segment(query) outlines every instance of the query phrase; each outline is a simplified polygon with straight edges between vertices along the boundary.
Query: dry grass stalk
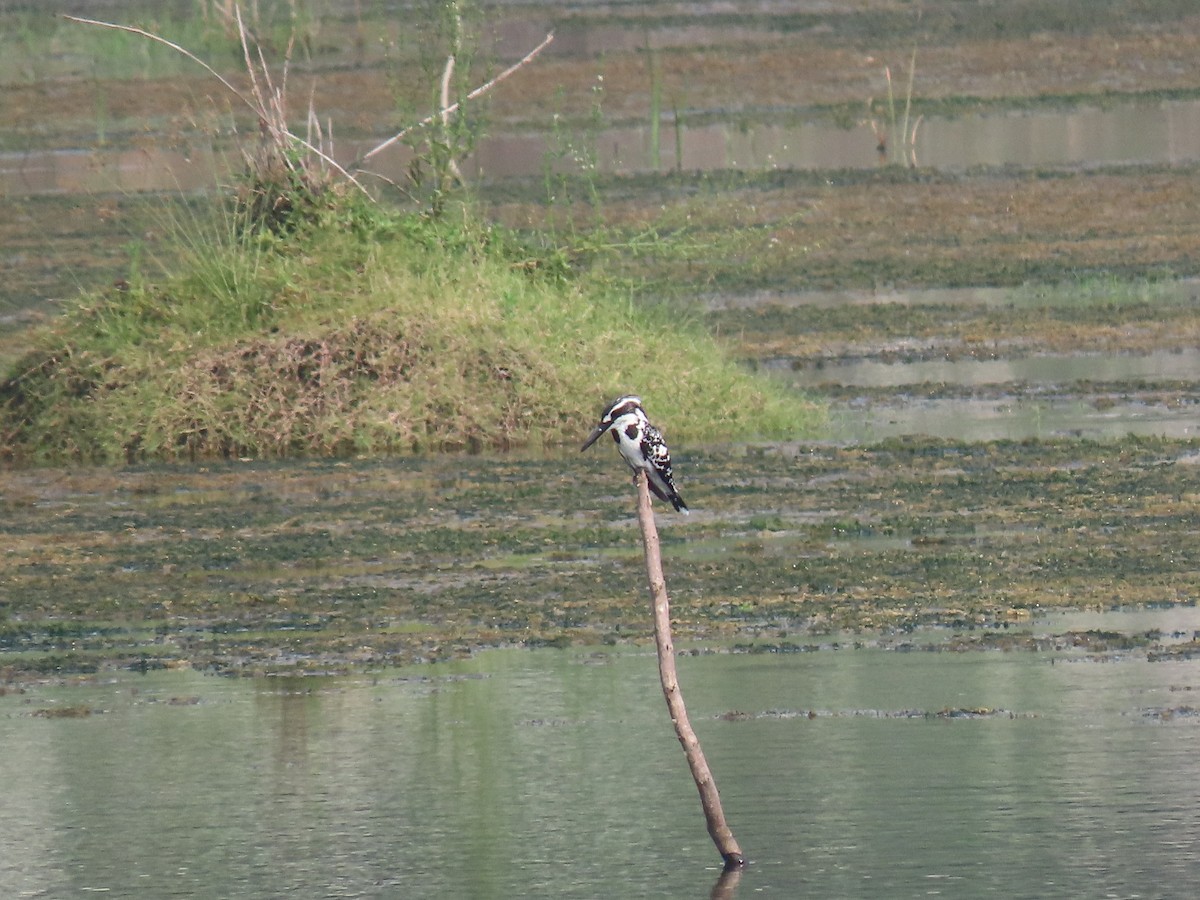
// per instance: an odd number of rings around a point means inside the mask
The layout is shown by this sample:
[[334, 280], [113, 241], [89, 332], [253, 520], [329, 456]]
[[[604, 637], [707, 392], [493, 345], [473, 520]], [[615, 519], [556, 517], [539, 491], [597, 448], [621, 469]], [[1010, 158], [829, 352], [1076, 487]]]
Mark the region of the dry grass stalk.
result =
[[[893, 146], [893, 157], [895, 161], [906, 164], [913, 168], [917, 167], [916, 141], [919, 128], [923, 121], [923, 115], [919, 115], [910, 127], [917, 48], [914, 47], [909, 62], [903, 114], [901, 121], [897, 122], [895, 99], [892, 74], [889, 66], [884, 66], [884, 74], [887, 87], [887, 111], [892, 131], [898, 134], [898, 140]], [[881, 162], [887, 162], [889, 148], [888, 131], [872, 114], [867, 121], [877, 141], [877, 150], [880, 156]], [[867, 106], [869, 112], [873, 112], [873, 99], [868, 99]]]
[[[227, 0], [215, 8], [222, 18], [232, 18], [241, 47], [251, 90], [246, 94], [204, 61], [179, 44], [141, 28], [71, 15], [62, 16], [72, 22], [131, 33], [167, 46], [203, 68], [257, 116], [262, 143], [256, 156], [246, 158], [250, 173], [249, 197], [242, 199], [252, 222], [262, 222], [273, 228], [281, 227], [290, 218], [298, 196], [315, 201], [336, 185], [331, 170], [368, 197], [372, 196], [350, 171], [363, 172], [361, 164], [417, 129], [439, 121], [444, 130], [463, 102], [478, 99], [534, 59], [554, 38], [548, 33], [542, 42], [515, 64], [468, 93], [462, 102], [449, 103], [450, 85], [455, 66], [456, 51], [449, 55], [441, 83], [441, 109], [370, 150], [347, 169], [332, 157], [332, 123], [322, 130], [310, 100], [306, 119], [307, 139], [292, 133], [287, 122], [286, 84], [292, 46], [290, 41], [279, 86], [274, 83], [261, 48], [243, 20], [240, 4]], [[455, 160], [451, 159], [447, 168], [460, 182], [464, 180]]]
[[[326, 163], [366, 195], [370, 196], [365, 188], [344, 168], [335, 160], [316, 146], [290, 132], [285, 125], [281, 130], [277, 125], [282, 120], [279, 114], [273, 116], [262, 92], [256, 89], [253, 97], [248, 97], [207, 63], [185, 48], [161, 36], [140, 28], [64, 14], [63, 18], [82, 24], [122, 31], [146, 38], [169, 47], [202, 67], [215, 78], [232, 94], [257, 115], [261, 125], [276, 122], [276, 127], [271, 130], [274, 137], [281, 141], [287, 140], [289, 151], [294, 144]], [[257, 77], [251, 64], [249, 50], [250, 39], [235, 5], [240, 36], [252, 83]], [[269, 84], [265, 61], [260, 50], [257, 54]], [[282, 108], [282, 96], [279, 103]]]

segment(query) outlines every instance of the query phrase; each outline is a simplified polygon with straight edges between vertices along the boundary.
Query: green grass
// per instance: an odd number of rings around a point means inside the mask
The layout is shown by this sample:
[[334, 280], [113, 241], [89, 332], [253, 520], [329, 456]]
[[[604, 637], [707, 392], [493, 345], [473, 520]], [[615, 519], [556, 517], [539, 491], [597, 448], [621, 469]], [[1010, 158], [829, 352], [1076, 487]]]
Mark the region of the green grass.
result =
[[161, 283], [131, 276], [128, 286], [85, 297], [77, 308], [33, 333], [30, 347], [0, 385], [0, 448], [17, 462], [96, 462], [501, 449], [577, 442], [605, 401], [620, 392], [638, 391], [670, 437], [691, 441], [812, 435], [821, 417], [815, 406], [739, 368], [700, 325], [642, 300], [604, 276], [576, 275], [554, 252], [534, 251], [506, 232], [463, 216], [454, 220], [385, 212], [364, 202], [342, 199], [290, 234], [239, 230], [232, 215], [218, 220], [183, 244]]

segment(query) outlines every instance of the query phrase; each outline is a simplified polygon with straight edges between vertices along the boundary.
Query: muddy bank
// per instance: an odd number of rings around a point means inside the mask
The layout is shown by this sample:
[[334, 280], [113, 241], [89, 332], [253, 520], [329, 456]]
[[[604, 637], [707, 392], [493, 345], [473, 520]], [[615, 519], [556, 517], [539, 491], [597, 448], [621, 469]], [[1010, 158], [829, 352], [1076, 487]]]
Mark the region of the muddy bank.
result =
[[[690, 294], [765, 292], [759, 300], [770, 303], [770, 293], [829, 288], [883, 290], [899, 287], [1001, 285], [1070, 281], [1082, 278], [1155, 279], [1200, 276], [1200, 168], [1182, 166], [1156, 169], [1125, 168], [1086, 173], [1065, 171], [990, 171], [970, 175], [889, 168], [878, 172], [734, 174], [683, 178], [611, 178], [596, 185], [602, 221], [621, 232], [688, 229], [692, 252], [664, 245], [664, 253], [642, 252], [627, 261], [629, 278], [655, 286], [690, 286]], [[12, 250], [4, 270], [10, 277], [0, 289], [0, 309], [35, 305], [129, 275], [131, 249], [139, 270], [153, 274], [172, 235], [202, 214], [197, 201], [148, 196], [103, 199], [46, 197], [1, 200], [0, 239]], [[483, 186], [480, 196], [488, 215], [518, 228], [562, 226], [558, 211], [546, 204], [543, 187], [526, 179]], [[1107, 343], [1190, 340], [1197, 328], [1193, 312], [1178, 308], [1157, 332], [1109, 329]], [[978, 313], [961, 327], [966, 335], [990, 323]], [[1041, 332], [1032, 319], [1023, 335]], [[580, 208], [580, 219], [590, 220], [596, 213]], [[1046, 339], [1065, 333], [1062, 322]]]
[[836, 361], [872, 358], [891, 363], [909, 363], [927, 360], [1014, 360], [1036, 355], [1082, 353], [1107, 355], [1165, 353], [1190, 354], [1200, 343], [1200, 287], [1188, 287], [1170, 296], [1153, 285], [1123, 283], [1113, 278], [1070, 286], [1043, 298], [1022, 299], [1022, 291], [1011, 291], [1007, 302], [989, 306], [961, 302], [948, 291], [941, 298], [932, 294], [920, 302], [896, 304], [881, 296], [877, 302], [834, 306], [779, 303], [768, 293], [758, 295], [750, 306], [713, 310], [705, 318], [711, 328], [725, 337], [743, 358], [761, 360], [789, 357], [811, 367]]
[[[574, 121], [587, 121], [601, 87], [606, 118], [613, 123], [645, 120], [655, 83], [666, 107], [695, 122], [707, 116], [777, 118], [795, 114], [851, 122], [882, 109], [888, 88], [883, 69], [889, 66], [900, 91], [915, 51], [917, 112], [975, 111], [1001, 106], [1105, 102], [1119, 95], [1196, 96], [1194, 62], [1200, 50], [1200, 16], [1187, 0], [1139, 3], [1038, 0], [1008, 5], [951, 2], [920, 10], [892, 3], [777, 4], [771, 11], [731, 11], [726, 4], [642, 4], [635, 10], [608, 4], [511, 4], [488, 12], [481, 61], [509, 62], [522, 56], [552, 30], [557, 40], [544, 59], [490, 99], [490, 117], [498, 125], [548, 129], [547, 109]], [[193, 131], [200, 124], [241, 116], [241, 110], [208, 101], [200, 72], [162, 49], [45, 16], [16, 16], [5, 81], [6, 129], [0, 148], [42, 147], [53, 134], [134, 144], [144, 138], [147, 121], [169, 136]], [[383, 4], [347, 10], [342, 4], [314, 5], [313, 18], [292, 29], [284, 13], [259, 24], [267, 50], [282, 56], [292, 33], [296, 35], [292, 75], [322, 117], [331, 116], [343, 137], [383, 133], [426, 100], [427, 73], [438, 68], [427, 56], [438, 41], [435, 29]], [[244, 74], [240, 52], [214, 20], [205, 28], [162, 17], [150, 23], [135, 4], [76, 4], [76, 13], [148, 26], [188, 45], [223, 73], [236, 79]]]
[[[686, 229], [696, 240], [695, 253], [646, 254], [641, 269], [631, 265], [630, 275], [664, 285], [690, 285], [696, 292], [726, 293], [937, 286], [1007, 286], [1095, 277], [1119, 279], [1185, 277], [1200, 274], [1200, 200], [1196, 167], [1119, 167], [1096, 171], [999, 169], [959, 173], [887, 167], [872, 171], [732, 173], [674, 178], [630, 178], [605, 181], [600, 194], [604, 220], [628, 231]], [[517, 185], [497, 186], [484, 193], [499, 219], [514, 225], [541, 226], [555, 213], [539, 202], [515, 198], [537, 196], [534, 184], [525, 181], [523, 192]]]
[[[674, 163], [674, 124], [821, 121], [838, 123], [874, 149], [879, 132], [896, 132], [886, 105], [885, 65], [901, 98], [916, 48], [913, 116], [970, 118], [981, 112], [1057, 107], [1069, 109], [1200, 96], [1194, 63], [1200, 43], [1200, 17], [1185, 0], [1138, 4], [1037, 1], [1005, 6], [956, 1], [921, 11], [890, 3], [778, 4], [769, 11], [733, 12], [719, 4], [572, 5], [507, 4], [487, 21], [479, 68], [517, 58], [553, 29], [557, 40], [542, 58], [490, 96], [482, 117], [484, 134], [555, 135], [550, 146], [560, 158], [608, 152], [603, 129], [639, 123], [648, 132], [657, 101], [663, 168]], [[909, 171], [714, 173], [667, 178], [620, 178], [595, 185], [600, 208], [580, 211], [586, 221], [698, 229], [697, 239], [740, 231], [737, 247], [704, 246], [688, 259], [657, 260], [633, 274], [723, 290], [998, 284], [1060, 280], [1101, 272], [1124, 278], [1197, 275], [1196, 165], [1100, 168], [1086, 161], [1067, 170], [994, 167], [970, 172]], [[17, 11], [9, 14], [13, 39], [0, 70], [4, 111], [0, 148], [14, 154], [4, 164], [19, 169], [40, 150], [129, 149], [123, 168], [136, 168], [141, 149], [183, 161], [200, 152], [239, 157], [232, 131], [252, 134], [256, 125], [191, 63], [145, 41]], [[387, 137], [423, 111], [433, 38], [386, 3], [356, 11], [318, 4], [299, 32], [290, 75], [299, 119], [311, 101], [343, 140]], [[141, 269], [151, 268], [164, 232], [190, 217], [159, 198], [160, 213], [148, 215], [129, 194], [0, 198], [1, 306], [33, 306], [129, 275], [131, 252]], [[487, 209], [506, 221], [536, 227], [561, 208], [541, 178], [492, 178], [472, 178]], [[217, 23], [175, 22], [166, 14], [156, 26], [194, 44], [203, 57], [236, 81], [244, 65]], [[290, 31], [286, 11], [264, 4], [263, 38], [269, 51], [282, 54]], [[137, 22], [141, 9], [128, 3], [81, 4], [80, 13]], [[592, 186], [581, 182], [573, 194], [582, 203]], [[882, 135], [895, 159], [897, 134]]]

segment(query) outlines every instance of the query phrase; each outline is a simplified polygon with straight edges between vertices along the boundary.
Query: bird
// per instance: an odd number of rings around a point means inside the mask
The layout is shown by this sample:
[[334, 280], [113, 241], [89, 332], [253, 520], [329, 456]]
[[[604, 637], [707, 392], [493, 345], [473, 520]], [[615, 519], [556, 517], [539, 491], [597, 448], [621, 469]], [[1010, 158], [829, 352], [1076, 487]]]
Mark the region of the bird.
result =
[[662, 500], [671, 503], [676, 511], [687, 514], [689, 509], [675, 487], [669, 450], [660, 430], [650, 423], [639, 396], [627, 395], [618, 398], [606, 407], [599, 421], [581, 448], [581, 452], [585, 451], [606, 432], [611, 433], [620, 453], [635, 475], [641, 470], [646, 472], [648, 485], [653, 493]]

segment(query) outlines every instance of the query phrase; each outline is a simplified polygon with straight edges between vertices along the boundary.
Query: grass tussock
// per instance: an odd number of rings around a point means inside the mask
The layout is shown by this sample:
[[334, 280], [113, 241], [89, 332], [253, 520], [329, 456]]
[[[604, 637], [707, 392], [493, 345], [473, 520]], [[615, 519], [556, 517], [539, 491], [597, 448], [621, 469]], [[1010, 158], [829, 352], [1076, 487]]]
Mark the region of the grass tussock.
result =
[[174, 51], [203, 68], [258, 117], [259, 139], [229, 208], [215, 223], [187, 222], [168, 277], [154, 285], [132, 272], [130, 279], [43, 328], [0, 386], [0, 458], [24, 462], [97, 462], [499, 449], [573, 442], [588, 432], [594, 411], [616, 392], [640, 391], [661, 423], [679, 437], [695, 439], [798, 435], [813, 427], [814, 409], [735, 366], [698, 324], [674, 321], [667, 312], [637, 304], [611, 280], [576, 278], [562, 248], [532, 252], [506, 232], [449, 211], [443, 194], [457, 172], [454, 144], [446, 137], [464, 100], [480, 96], [533, 58], [553, 39], [550, 35], [520, 61], [452, 104], [450, 93], [461, 49], [460, 5], [449, 4], [450, 46], [436, 112], [363, 156], [363, 160], [414, 130], [441, 123], [425, 143], [442, 176], [427, 213], [399, 214], [376, 204], [356, 176], [332, 159], [332, 139], [310, 105], [303, 139], [289, 127], [287, 85], [292, 43], [276, 76], [234, 5], [232, 14], [250, 88], [241, 90], [187, 48], [142, 28], [70, 17], [88, 27], [131, 34]]
[[681, 322], [666, 309], [637, 304], [626, 292], [570, 274], [498, 229], [467, 221], [383, 212], [378, 206], [343, 199], [288, 234], [242, 228], [234, 212], [209, 240], [198, 241], [160, 284], [133, 283], [92, 298], [35, 334], [31, 347], [0, 384], [0, 447], [7, 460], [22, 462], [96, 462], [501, 449], [577, 442], [604, 401], [621, 391], [638, 391], [675, 441], [795, 436], [812, 432], [817, 410], [735, 365], [698, 323]]

